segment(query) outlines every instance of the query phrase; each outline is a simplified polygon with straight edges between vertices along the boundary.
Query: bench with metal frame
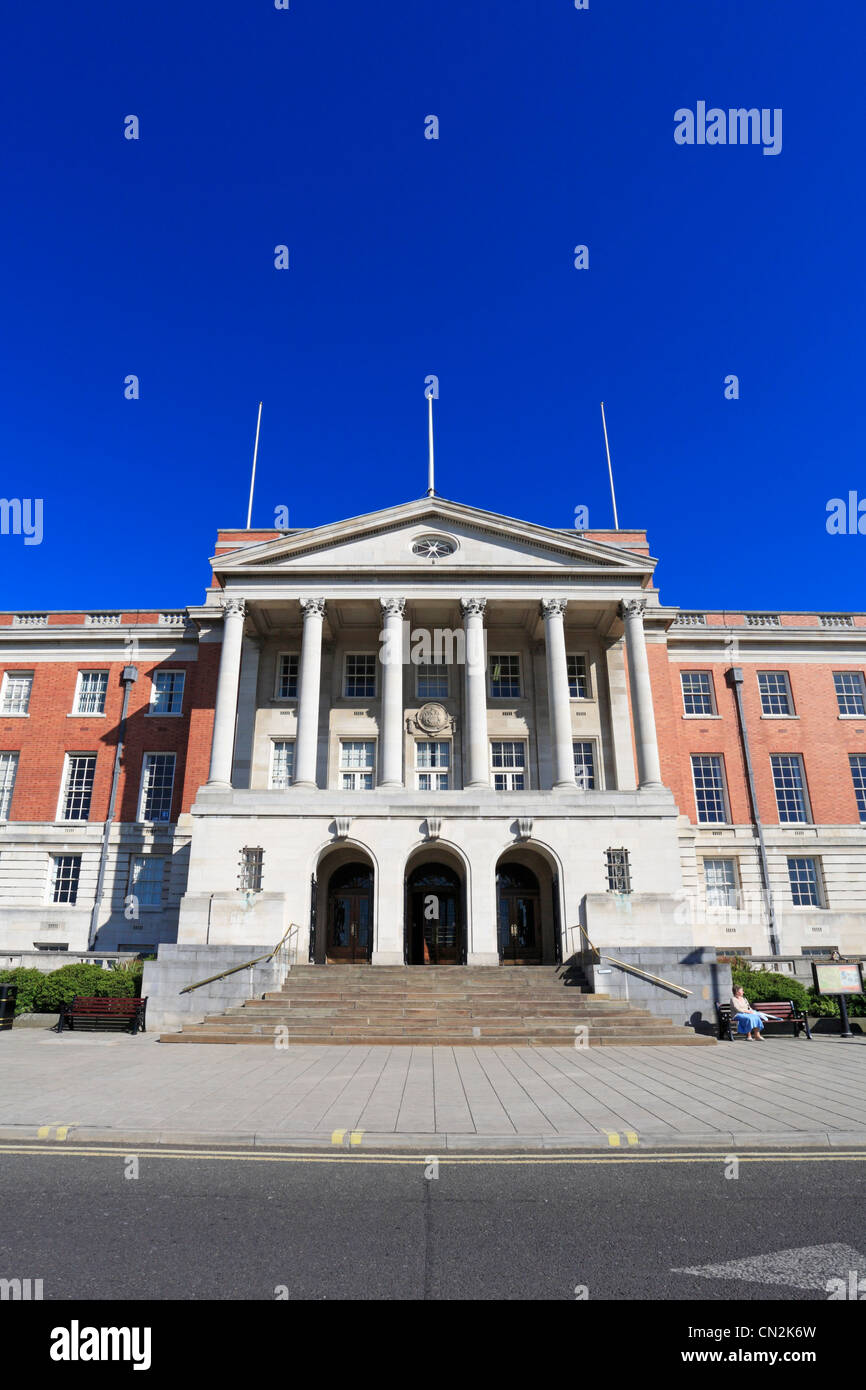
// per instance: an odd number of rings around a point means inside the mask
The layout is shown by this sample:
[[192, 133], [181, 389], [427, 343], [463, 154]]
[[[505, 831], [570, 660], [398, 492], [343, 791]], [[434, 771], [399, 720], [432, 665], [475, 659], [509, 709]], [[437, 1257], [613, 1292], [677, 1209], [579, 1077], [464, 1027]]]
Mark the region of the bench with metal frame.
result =
[[[750, 1004], [750, 1011], [767, 1014], [769, 1023], [791, 1026], [794, 1037], [799, 1038], [802, 1031], [811, 1042], [812, 1038], [807, 1015], [791, 1001], [777, 1001]], [[716, 1004], [718, 1020], [718, 1036], [720, 1040], [726, 1038], [732, 1042], [735, 1036], [749, 1036], [735, 1032], [734, 1013], [729, 1003]]]
[[129, 1026], [133, 1035], [146, 1031], [145, 1021], [147, 998], [75, 996], [71, 1002], [66, 1002], [61, 1005], [57, 1031], [60, 1035], [67, 1028], [118, 1029]]

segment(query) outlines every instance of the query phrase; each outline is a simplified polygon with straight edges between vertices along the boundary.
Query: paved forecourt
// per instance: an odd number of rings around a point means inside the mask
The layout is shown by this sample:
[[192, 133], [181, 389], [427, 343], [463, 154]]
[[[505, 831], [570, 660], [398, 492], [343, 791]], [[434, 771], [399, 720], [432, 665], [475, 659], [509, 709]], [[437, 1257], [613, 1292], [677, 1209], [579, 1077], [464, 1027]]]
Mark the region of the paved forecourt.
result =
[[349, 1046], [167, 1048], [152, 1036], [56, 1035], [47, 1030], [15, 1029], [0, 1035], [0, 1138], [87, 1139], [123, 1142], [325, 1145], [476, 1148], [673, 1146], [694, 1143], [866, 1144], [866, 1040], [769, 1038], [763, 1044], [727, 1043], [711, 1049], [650, 1048]]

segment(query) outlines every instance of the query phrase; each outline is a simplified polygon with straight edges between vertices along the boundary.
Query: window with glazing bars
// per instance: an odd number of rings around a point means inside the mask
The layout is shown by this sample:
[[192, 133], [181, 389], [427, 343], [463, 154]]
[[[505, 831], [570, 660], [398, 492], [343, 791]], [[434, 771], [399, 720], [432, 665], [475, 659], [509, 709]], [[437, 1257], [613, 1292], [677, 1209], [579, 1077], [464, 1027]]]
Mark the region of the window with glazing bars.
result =
[[361, 654], [347, 654], [345, 658], [345, 680], [344, 693], [347, 698], [357, 698], [374, 697], [376, 693], [376, 654], [363, 653]]
[[85, 715], [94, 715], [104, 713], [108, 681], [108, 671], [81, 671], [79, 675], [76, 706], [75, 713]]
[[298, 653], [281, 653], [278, 664], [276, 699], [297, 699], [299, 658]]
[[449, 677], [447, 665], [430, 663], [417, 666], [416, 685], [416, 693], [418, 698], [426, 699], [447, 697], [449, 693]]
[[185, 673], [180, 671], [156, 671], [153, 678], [151, 714], [178, 715], [182, 713]]
[[521, 693], [520, 674], [520, 659], [519, 654], [500, 654], [491, 656], [489, 664], [490, 674], [490, 695], [494, 698], [519, 698]]
[[727, 814], [723, 762], [721, 755], [708, 755], [692, 755], [691, 759], [695, 794], [697, 818], [700, 823], [723, 823], [727, 821]]
[[92, 754], [81, 755], [69, 754], [66, 761], [66, 775], [62, 800], [61, 819], [69, 821], [86, 821], [89, 817], [95, 773], [96, 755]]
[[681, 672], [681, 681], [684, 711], [684, 715], [714, 715], [713, 691], [711, 673], [702, 671], [696, 672]]
[[17, 771], [19, 756], [18, 752], [2, 751], [0, 755], [0, 821], [8, 819]]
[[175, 754], [152, 753], [144, 755], [140, 820], [154, 822], [170, 822], [174, 774], [175, 770]]
[[76, 904], [77, 899], [81, 860], [81, 855], [52, 856], [52, 899], [54, 903]]
[[816, 859], [803, 857], [788, 857], [787, 862], [793, 905], [798, 906], [821, 907], [820, 883]]
[[862, 673], [855, 671], [834, 672], [834, 682], [838, 705], [839, 713], [843, 715], [863, 716], [866, 712], [866, 700], [864, 700], [864, 681]]
[[758, 672], [759, 693], [761, 698], [762, 714], [769, 716], [789, 716], [793, 712], [790, 692], [789, 679], [786, 672], [778, 671]]
[[500, 791], [516, 791], [525, 789], [525, 768], [526, 750], [524, 742], [515, 740], [494, 740], [491, 744], [491, 757], [494, 789]]
[[241, 856], [241, 869], [239, 877], [241, 891], [258, 892], [262, 891], [263, 871], [263, 849], [259, 847], [244, 847]]
[[15, 672], [6, 672], [4, 676], [0, 696], [0, 712], [4, 715], [24, 715], [28, 713], [33, 681], [33, 673]]
[[771, 755], [774, 784], [777, 806], [780, 823], [799, 823], [808, 822], [810, 818], [805, 792], [802, 759], [798, 754]]
[[418, 740], [415, 745], [417, 790], [426, 791], [441, 791], [449, 789], [450, 754], [450, 741]]
[[375, 743], [371, 741], [348, 740], [340, 743], [340, 787], [346, 790], [369, 790], [373, 788], [373, 777], [375, 757]]
[[705, 858], [703, 862], [707, 905], [716, 907], [737, 908], [738, 902], [736, 867], [733, 859], [725, 858]]
[[295, 747], [294, 740], [273, 740], [270, 785], [272, 789], [284, 789], [292, 785], [294, 770], [294, 757]]
[[866, 824], [866, 754], [850, 755], [850, 764], [860, 822]]
[[595, 789], [594, 747], [592, 741], [574, 741], [573, 746], [574, 767], [576, 781], [578, 786], [585, 789]]
[[586, 655], [578, 653], [574, 653], [567, 656], [567, 667], [570, 698], [588, 699], [589, 687]]
[[158, 908], [162, 906], [162, 891], [165, 859], [157, 855], [132, 856], [129, 890], [130, 894], [137, 898], [139, 907]]
[[608, 887], [608, 891], [619, 893], [631, 893], [629, 851], [625, 848], [607, 848], [606, 853], [606, 872]]

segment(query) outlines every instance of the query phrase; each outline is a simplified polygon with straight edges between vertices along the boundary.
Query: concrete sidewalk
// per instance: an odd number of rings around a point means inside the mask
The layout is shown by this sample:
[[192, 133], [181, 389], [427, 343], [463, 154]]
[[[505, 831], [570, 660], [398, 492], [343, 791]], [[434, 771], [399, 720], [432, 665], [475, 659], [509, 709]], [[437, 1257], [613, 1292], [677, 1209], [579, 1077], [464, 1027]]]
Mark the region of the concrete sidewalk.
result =
[[866, 1040], [768, 1038], [762, 1044], [739, 1042], [706, 1049], [628, 1047], [608, 1048], [302, 1046], [283, 1050], [234, 1046], [164, 1047], [152, 1035], [54, 1034], [42, 1029], [14, 1029], [0, 1036], [0, 1138], [144, 1143], [474, 1149], [805, 1145], [866, 1145]]

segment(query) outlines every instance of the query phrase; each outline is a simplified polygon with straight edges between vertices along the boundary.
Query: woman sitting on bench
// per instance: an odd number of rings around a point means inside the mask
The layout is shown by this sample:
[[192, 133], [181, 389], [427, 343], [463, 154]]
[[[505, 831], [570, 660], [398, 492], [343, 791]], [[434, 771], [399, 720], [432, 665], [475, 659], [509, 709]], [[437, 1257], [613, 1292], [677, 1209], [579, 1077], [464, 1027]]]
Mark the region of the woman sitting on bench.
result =
[[749, 1039], [763, 1040], [761, 1036], [764, 1024], [762, 1015], [751, 1009], [742, 987], [738, 987], [733, 990], [731, 1001], [731, 1007], [732, 1017], [736, 1020], [738, 1034], [746, 1034]]

